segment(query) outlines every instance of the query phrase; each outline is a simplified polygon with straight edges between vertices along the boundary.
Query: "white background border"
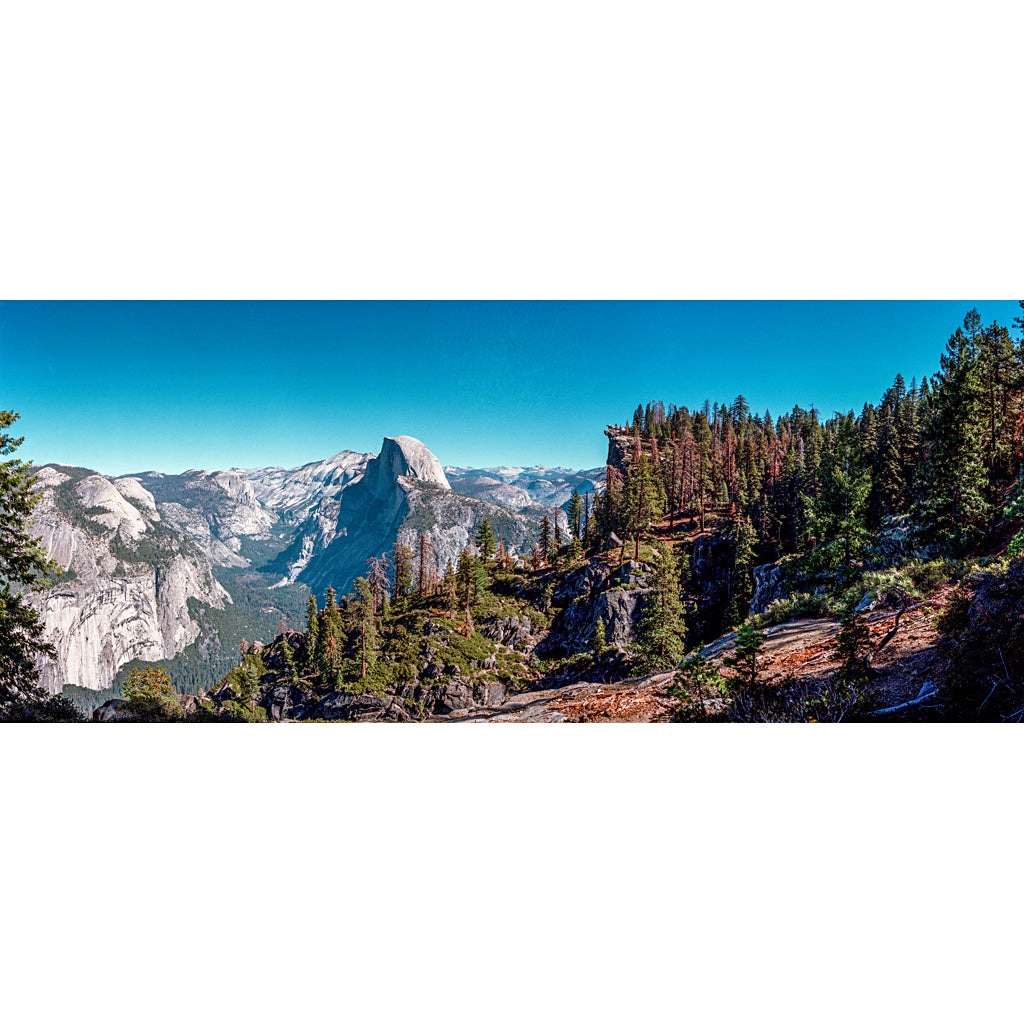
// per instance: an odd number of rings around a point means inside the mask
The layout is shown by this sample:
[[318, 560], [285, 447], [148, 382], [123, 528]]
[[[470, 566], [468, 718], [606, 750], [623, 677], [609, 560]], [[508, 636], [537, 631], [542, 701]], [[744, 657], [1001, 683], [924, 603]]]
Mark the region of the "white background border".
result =
[[[1021, 291], [1019, 15], [1002, 4], [665, 4], [296, 3], [42, 3], [5, 13], [0, 41], [0, 294], [3, 298], [1011, 298]], [[981, 727], [589, 728], [110, 729], [7, 727], [2, 731], [4, 925], [0, 937], [5, 1009], [11, 1020], [484, 1021], [1011, 1020], [1020, 950], [1018, 733]]]

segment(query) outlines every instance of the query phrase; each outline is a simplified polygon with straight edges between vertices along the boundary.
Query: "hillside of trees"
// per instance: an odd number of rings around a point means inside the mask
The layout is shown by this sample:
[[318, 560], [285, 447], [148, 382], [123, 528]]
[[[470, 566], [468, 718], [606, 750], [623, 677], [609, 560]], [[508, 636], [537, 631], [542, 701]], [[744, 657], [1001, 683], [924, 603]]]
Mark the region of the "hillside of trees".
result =
[[946, 344], [937, 374], [909, 384], [899, 374], [877, 403], [823, 418], [818, 409], [797, 407], [777, 418], [752, 412], [741, 393], [730, 404], [707, 402], [696, 411], [657, 401], [637, 407], [630, 422], [609, 429], [633, 442], [628, 466], [608, 468], [607, 484], [594, 509], [601, 532], [638, 537], [664, 517], [695, 516], [704, 531], [709, 515], [725, 515], [733, 526], [738, 595], [734, 618], [744, 617], [752, 585], [752, 566], [812, 552], [814, 567], [849, 571], [884, 526], [896, 523], [910, 531], [917, 551], [959, 557], [997, 550], [1009, 540], [1012, 553], [1024, 545], [1024, 491], [1021, 487], [1021, 437], [1024, 426], [1024, 307], [1011, 328], [995, 323], [984, 327], [973, 309]]

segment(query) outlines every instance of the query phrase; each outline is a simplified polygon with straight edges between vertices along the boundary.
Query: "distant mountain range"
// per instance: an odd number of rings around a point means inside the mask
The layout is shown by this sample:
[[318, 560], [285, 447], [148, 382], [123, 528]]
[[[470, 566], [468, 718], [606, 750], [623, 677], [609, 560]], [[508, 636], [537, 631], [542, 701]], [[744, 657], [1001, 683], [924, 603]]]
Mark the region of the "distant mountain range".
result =
[[523, 509], [533, 506], [546, 508], [565, 507], [574, 489], [582, 495], [594, 491], [597, 484], [603, 480], [605, 468], [575, 472], [568, 469], [539, 466], [526, 468], [500, 467], [480, 469], [446, 466], [443, 471], [453, 490], [510, 508]]
[[397, 540], [415, 548], [421, 534], [428, 537], [436, 573], [455, 563], [485, 516], [510, 553], [528, 555], [538, 538], [544, 514], [567, 530], [564, 508], [574, 489], [589, 493], [603, 476], [603, 468], [580, 472], [543, 467], [443, 468], [432, 452], [414, 437], [385, 438], [378, 456], [347, 451], [298, 468], [259, 468], [165, 474], [151, 471], [113, 479], [80, 467], [53, 464], [40, 468], [36, 485], [44, 494], [35, 514], [36, 533], [65, 572], [55, 585], [33, 598], [59, 654], [57, 661], [40, 663], [41, 683], [52, 692], [105, 691], [136, 662], [158, 661], [171, 668], [177, 681], [191, 693], [216, 681], [236, 660], [240, 640], [270, 639], [282, 621], [299, 627], [310, 588], [320, 598], [329, 585], [343, 595], [366, 569], [367, 560], [392, 550]]

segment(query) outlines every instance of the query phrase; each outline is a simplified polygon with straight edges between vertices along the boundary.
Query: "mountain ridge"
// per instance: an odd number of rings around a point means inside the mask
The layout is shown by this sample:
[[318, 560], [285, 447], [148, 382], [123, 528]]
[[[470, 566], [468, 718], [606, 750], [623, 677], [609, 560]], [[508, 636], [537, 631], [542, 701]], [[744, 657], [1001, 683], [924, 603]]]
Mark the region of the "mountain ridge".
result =
[[[295, 595], [283, 603], [274, 594], [286, 588], [347, 590], [357, 575], [366, 575], [366, 560], [392, 551], [396, 542], [412, 547], [425, 535], [433, 555], [432, 571], [440, 577], [470, 544], [484, 517], [509, 551], [529, 555], [545, 514], [567, 532], [564, 511], [535, 503], [522, 486], [489, 502], [486, 495], [459, 492], [430, 448], [416, 438], [403, 435], [384, 439], [377, 455], [346, 450], [299, 467], [188, 470], [174, 475], [148, 469], [114, 477], [69, 464], [51, 463], [37, 470], [37, 487], [47, 492], [35, 518], [45, 547], [66, 572], [34, 600], [61, 653], [56, 663], [41, 667], [43, 686], [55, 693], [65, 686], [106, 691], [129, 665], [139, 662], [173, 662], [194, 649], [225, 661], [232, 655], [217, 632], [268, 628], [271, 616], [291, 617]], [[540, 468], [546, 492], [561, 496], [567, 478]], [[525, 469], [512, 478], [529, 484]], [[235, 606], [243, 593], [247, 610]]]

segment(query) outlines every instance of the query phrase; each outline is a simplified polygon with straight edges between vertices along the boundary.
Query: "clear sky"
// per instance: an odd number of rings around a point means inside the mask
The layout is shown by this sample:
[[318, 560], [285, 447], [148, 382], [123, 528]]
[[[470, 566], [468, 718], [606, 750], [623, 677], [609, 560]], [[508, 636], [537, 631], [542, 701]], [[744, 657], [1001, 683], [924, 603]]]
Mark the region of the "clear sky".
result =
[[606, 453], [605, 424], [626, 421], [638, 404], [656, 399], [696, 409], [706, 398], [726, 403], [742, 392], [753, 410], [778, 415], [798, 404], [830, 414], [877, 401], [899, 371], [908, 381], [935, 372], [944, 343], [973, 305], [984, 319], [1010, 325], [1020, 311], [1016, 301], [961, 300], [945, 302], [140, 302], [0, 302], [0, 406], [22, 413], [15, 430], [27, 438], [18, 454], [39, 464], [54, 461], [83, 465], [111, 475], [148, 470], [300, 465], [347, 449], [377, 453], [383, 436], [412, 435], [427, 444], [445, 465], [556, 465], [579, 469], [602, 465]]

